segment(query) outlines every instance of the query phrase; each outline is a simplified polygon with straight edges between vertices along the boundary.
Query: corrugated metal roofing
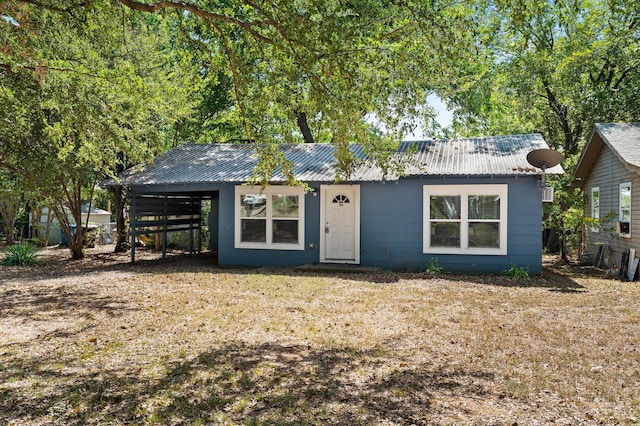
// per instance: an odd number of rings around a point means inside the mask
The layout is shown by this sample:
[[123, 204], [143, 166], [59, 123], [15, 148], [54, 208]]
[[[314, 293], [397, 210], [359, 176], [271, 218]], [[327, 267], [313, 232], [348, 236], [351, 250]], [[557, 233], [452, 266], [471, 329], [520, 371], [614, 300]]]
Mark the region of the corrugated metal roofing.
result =
[[[444, 140], [407, 141], [400, 143], [391, 163], [402, 167], [405, 176], [431, 176], [438, 175], [461, 176], [507, 176], [540, 174], [540, 170], [530, 166], [525, 157], [531, 150], [549, 147], [540, 134]], [[156, 157], [152, 165], [127, 170], [120, 176], [124, 185], [143, 185], [230, 182], [242, 183], [252, 178], [258, 161], [256, 146], [249, 144], [184, 144]], [[296, 179], [309, 182], [334, 182], [338, 172], [332, 144], [298, 144], [294, 145], [284, 145], [279, 148], [285, 157], [293, 162]], [[398, 179], [398, 174], [391, 172], [386, 175], [380, 168], [373, 166], [362, 148], [352, 143], [350, 148], [359, 162], [352, 174], [342, 180], [355, 182]], [[560, 165], [547, 170], [548, 173], [564, 173]], [[281, 182], [286, 179], [280, 173], [272, 178], [272, 182]]]

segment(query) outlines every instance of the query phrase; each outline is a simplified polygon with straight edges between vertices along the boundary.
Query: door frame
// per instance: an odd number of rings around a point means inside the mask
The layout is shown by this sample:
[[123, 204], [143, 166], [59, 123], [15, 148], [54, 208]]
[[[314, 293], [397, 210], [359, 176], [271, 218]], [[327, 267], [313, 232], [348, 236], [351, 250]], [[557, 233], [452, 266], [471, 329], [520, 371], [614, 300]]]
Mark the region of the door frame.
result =
[[[360, 185], [355, 184], [353, 185], [320, 185], [320, 226], [319, 230], [320, 234], [320, 263], [327, 263], [360, 264]], [[354, 217], [354, 260], [346, 260], [326, 259], [325, 229], [326, 209], [328, 201], [327, 198], [327, 190], [344, 190], [353, 191], [354, 197], [353, 211]]]

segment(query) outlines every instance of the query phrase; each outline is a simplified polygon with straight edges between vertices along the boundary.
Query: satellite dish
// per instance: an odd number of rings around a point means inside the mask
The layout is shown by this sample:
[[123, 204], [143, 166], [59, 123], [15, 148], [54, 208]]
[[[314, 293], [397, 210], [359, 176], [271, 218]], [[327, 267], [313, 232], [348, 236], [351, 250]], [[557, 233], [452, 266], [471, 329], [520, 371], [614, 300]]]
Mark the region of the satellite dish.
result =
[[562, 154], [555, 150], [551, 149], [539, 149], [531, 151], [527, 155], [527, 161], [534, 167], [542, 169], [542, 178], [540, 184], [540, 189], [546, 189], [545, 180], [545, 170], [549, 167], [553, 167], [557, 165], [561, 162], [563, 158]]
[[533, 167], [544, 169], [556, 166], [562, 161], [563, 157], [561, 153], [552, 149], [539, 149], [531, 151], [527, 155], [527, 160]]

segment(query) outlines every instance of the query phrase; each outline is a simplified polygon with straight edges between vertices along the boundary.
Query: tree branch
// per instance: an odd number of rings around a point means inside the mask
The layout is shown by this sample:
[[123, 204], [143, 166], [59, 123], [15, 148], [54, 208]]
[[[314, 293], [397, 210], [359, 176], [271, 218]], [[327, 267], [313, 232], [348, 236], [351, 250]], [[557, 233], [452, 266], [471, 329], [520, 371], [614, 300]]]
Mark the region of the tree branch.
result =
[[249, 127], [247, 118], [239, 91], [237, 76], [237, 72], [235, 64], [233, 55], [228, 45], [227, 40], [224, 33], [220, 27], [214, 23], [211, 24], [219, 34], [221, 39], [223, 48], [228, 59], [232, 77], [233, 83], [234, 95], [240, 111], [242, 118], [244, 128], [247, 135], [249, 139], [253, 139]]
[[274, 44], [273, 40], [261, 34], [252, 27], [266, 24], [260, 21], [249, 22], [245, 22], [241, 20], [224, 15], [207, 11], [200, 7], [180, 1], [164, 0], [149, 4], [134, 0], [118, 0], [123, 5], [131, 9], [146, 12], [153, 13], [163, 9], [173, 9], [187, 11], [208, 21], [216, 21], [229, 23], [240, 27], [248, 32], [261, 41], [270, 44]]
[[34, 0], [19, 0], [20, 2], [34, 5], [35, 6], [43, 8], [54, 12], [63, 13], [67, 13], [70, 15], [75, 16], [71, 7], [63, 8], [54, 6], [47, 3], [47, 1], [43, 2], [41, 2]]
[[305, 143], [314, 143], [314, 139], [311, 131], [308, 124], [306, 113], [302, 112], [296, 111], [297, 123], [304, 137]]

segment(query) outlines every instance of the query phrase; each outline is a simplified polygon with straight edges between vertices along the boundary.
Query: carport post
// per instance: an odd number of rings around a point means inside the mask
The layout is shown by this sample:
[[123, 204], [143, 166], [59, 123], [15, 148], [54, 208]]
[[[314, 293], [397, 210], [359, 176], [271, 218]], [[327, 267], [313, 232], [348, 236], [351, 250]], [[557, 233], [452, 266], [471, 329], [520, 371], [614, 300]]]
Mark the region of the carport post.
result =
[[131, 223], [131, 263], [134, 263], [135, 261], [135, 220], [132, 220]]
[[163, 232], [162, 253], [162, 259], [166, 258], [167, 240], [167, 226], [168, 228], [167, 222], [168, 218], [167, 205], [168, 195], [164, 194], [164, 217]]

